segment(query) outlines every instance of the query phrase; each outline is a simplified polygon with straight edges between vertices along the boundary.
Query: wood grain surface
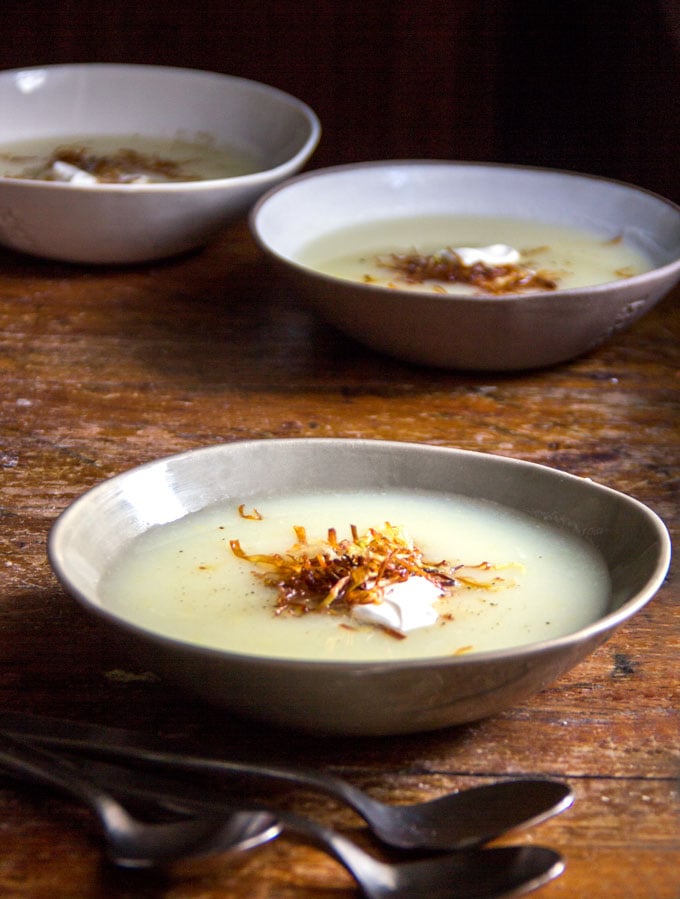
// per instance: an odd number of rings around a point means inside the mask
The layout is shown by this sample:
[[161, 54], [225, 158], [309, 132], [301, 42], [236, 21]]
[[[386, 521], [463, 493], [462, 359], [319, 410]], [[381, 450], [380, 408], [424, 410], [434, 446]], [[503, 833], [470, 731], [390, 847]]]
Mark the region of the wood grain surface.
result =
[[[46, 561], [46, 534], [57, 514], [86, 489], [139, 463], [178, 451], [246, 437], [362, 437], [414, 441], [497, 453], [546, 464], [605, 483], [652, 506], [678, 540], [679, 293], [668, 298], [634, 327], [583, 358], [548, 370], [514, 375], [472, 375], [418, 368], [376, 355], [318, 322], [269, 272], [245, 228], [238, 226], [201, 252], [165, 263], [125, 269], [90, 269], [43, 262], [0, 251], [0, 707], [129, 726], [159, 734], [191, 734], [224, 751], [268, 748], [285, 758], [337, 771], [386, 801], [407, 802], [511, 775], [545, 774], [567, 779], [577, 795], [572, 810], [513, 839], [550, 845], [565, 853], [567, 872], [539, 893], [547, 899], [677, 899], [680, 895], [680, 589], [675, 571], [652, 602], [592, 656], [538, 696], [490, 720], [439, 732], [395, 738], [325, 740], [248, 724], [189, 699], [121, 653], [103, 625], [90, 619], [59, 587]], [[25, 788], [4, 777], [0, 782], [0, 896], [37, 899], [346, 899], [357, 894], [345, 870], [318, 851], [283, 838], [250, 854], [188, 866], [154, 877], [113, 872], [103, 860], [96, 824], [85, 810], [55, 793]], [[333, 801], [297, 791], [278, 800], [365, 840], [360, 819]]]

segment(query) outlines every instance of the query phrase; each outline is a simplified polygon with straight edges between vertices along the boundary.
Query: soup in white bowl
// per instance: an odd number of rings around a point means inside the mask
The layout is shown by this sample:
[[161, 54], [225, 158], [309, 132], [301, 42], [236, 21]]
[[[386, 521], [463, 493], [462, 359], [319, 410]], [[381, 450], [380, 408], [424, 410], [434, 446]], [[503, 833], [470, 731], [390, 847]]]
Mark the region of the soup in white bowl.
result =
[[[589, 624], [602, 614], [609, 600], [610, 583], [605, 561], [584, 538], [501, 505], [422, 491], [394, 491], [313, 493], [251, 499], [255, 509], [243, 516], [235, 504], [221, 504], [145, 532], [114, 561], [103, 578], [101, 589], [105, 604], [127, 621], [170, 637], [226, 651], [292, 659], [371, 661], [432, 657], [501, 649], [563, 636]], [[313, 605], [315, 585], [310, 585], [318, 552], [326, 554], [322, 566], [328, 570], [330, 556], [347, 558], [355, 550], [353, 572], [363, 565], [358, 578], [370, 581], [373, 575], [366, 563], [371, 553], [384, 568], [388, 557], [408, 542], [422, 555], [410, 576], [400, 567], [391, 573], [393, 583], [434, 586], [439, 572], [448, 572], [439, 596], [422, 589], [402, 604], [377, 588], [355, 604], [338, 602]], [[329, 553], [328, 530], [333, 527], [339, 541], [348, 541], [353, 524], [360, 538], [371, 529], [384, 536], [397, 527], [406, 540], [384, 540], [384, 545]], [[300, 577], [283, 563], [306, 558], [306, 588], [300, 590]], [[321, 588], [334, 586], [348, 568], [340, 565]], [[287, 586], [301, 601], [276, 602]], [[269, 574], [283, 585], [279, 592], [262, 577]], [[296, 530], [304, 527], [306, 542], [300, 547]], [[235, 540], [245, 556], [236, 555], [231, 546]]]
[[[264, 191], [300, 170], [317, 146], [321, 130], [317, 116], [305, 103], [273, 87], [234, 76], [184, 68], [147, 65], [92, 63], [14, 69], [0, 72], [0, 113], [3, 121], [0, 148], [0, 244], [31, 255], [77, 263], [113, 265], [132, 264], [170, 257], [203, 246], [244, 214]], [[93, 157], [114, 156], [121, 178], [92, 178]], [[72, 150], [66, 158], [52, 158], [63, 144]], [[203, 154], [197, 170], [184, 162]], [[131, 153], [121, 158], [122, 150], [131, 150], [136, 163], [127, 171]], [[158, 177], [159, 169], [173, 172], [173, 177]], [[230, 159], [214, 160], [213, 149]]]
[[[58, 577], [78, 601], [120, 639], [121, 665], [140, 666], [231, 712], [317, 733], [390, 734], [443, 727], [492, 715], [548, 685], [592, 651], [648, 601], [660, 587], [669, 564], [670, 542], [664, 525], [653, 512], [631, 498], [587, 480], [524, 461], [433, 446], [367, 440], [299, 439], [241, 441], [195, 450], [148, 463], [100, 483], [70, 505], [53, 525], [48, 542], [49, 559]], [[364, 556], [376, 548], [363, 542], [365, 529], [411, 535], [389, 560], [378, 553], [360, 563], [383, 578], [408, 562], [409, 574], [446, 585], [446, 595], [410, 594], [419, 614], [397, 622], [355, 617], [341, 587], [330, 586], [303, 615], [294, 615], [296, 602], [315, 599], [288, 576], [308, 564], [318, 574], [317, 548], [328, 552], [331, 571], [344, 540], [354, 540], [353, 524]], [[370, 611], [397, 604], [392, 593]], [[352, 599], [360, 598], [363, 581], [352, 582]], [[275, 581], [283, 571], [283, 595]], [[455, 584], [444, 583], [451, 567]], [[330, 592], [330, 615], [323, 611]]]
[[[409, 362], [465, 370], [513, 371], [556, 364], [590, 351], [630, 325], [656, 303], [680, 279], [680, 209], [672, 202], [631, 185], [576, 173], [526, 167], [429, 160], [387, 161], [318, 169], [288, 180], [261, 197], [250, 214], [252, 232], [274, 265], [315, 312], [338, 329], [372, 349]], [[500, 244], [503, 249], [502, 263], [479, 275], [477, 263], [460, 264], [459, 250], [489, 253]], [[526, 283], [526, 272], [540, 276]], [[429, 277], [443, 269], [445, 277]]]
[[67, 135], [0, 145], [0, 177], [88, 185], [99, 184], [135, 184], [200, 181], [236, 177], [257, 171], [263, 164], [256, 154], [233, 146], [222, 144], [208, 138], [190, 140], [185, 137], [157, 138], [133, 133], [125, 135]]
[[604, 283], [639, 274], [653, 267], [650, 258], [618, 237], [544, 222], [483, 216], [430, 216], [380, 221], [338, 231], [312, 240], [299, 257], [302, 264], [326, 274], [367, 284], [397, 289], [478, 295], [489, 293], [498, 295], [540, 290], [568, 289]]

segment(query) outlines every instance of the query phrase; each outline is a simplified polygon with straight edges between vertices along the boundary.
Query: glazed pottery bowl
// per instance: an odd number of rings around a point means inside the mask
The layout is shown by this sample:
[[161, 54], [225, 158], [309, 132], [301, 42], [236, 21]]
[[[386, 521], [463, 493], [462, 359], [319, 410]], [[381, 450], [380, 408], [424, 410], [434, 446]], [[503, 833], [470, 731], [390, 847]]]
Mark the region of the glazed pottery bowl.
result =
[[301, 101], [267, 85], [223, 74], [159, 66], [104, 64], [72, 64], [0, 72], [0, 159], [16, 145], [29, 146], [31, 141], [54, 141], [54, 147], [90, 138], [116, 137], [203, 142], [241, 155], [250, 162], [246, 173], [200, 180], [139, 183], [85, 183], [0, 176], [0, 241], [13, 249], [38, 256], [80, 263], [135, 263], [174, 255], [204, 244], [229, 223], [245, 214], [260, 194], [298, 171], [314, 151], [320, 136], [320, 125], [313, 111]]
[[[680, 279], [680, 209], [671, 202], [634, 186], [586, 175], [527, 167], [443, 161], [384, 161], [315, 170], [288, 181], [260, 199], [250, 216], [254, 235], [275, 266], [318, 315], [353, 338], [378, 351], [414, 363], [454, 369], [507, 371], [536, 368], [562, 362], [597, 347], [647, 312]], [[406, 290], [402, 280], [387, 286], [339, 277], [309, 260], [309, 249], [319, 240], [340, 246], [351, 232], [389, 233], [395, 222], [413, 222], [409, 235], [415, 247], [425, 220], [440, 217], [480, 217], [494, 221], [510, 219], [587, 232], [603, 242], [621, 241], [648, 261], [649, 271], [588, 286], [497, 295], [476, 295]]]
[[[110, 627], [129, 656], [187, 691], [240, 716], [316, 733], [374, 735], [430, 730], [483, 718], [513, 706], [549, 685], [594, 650], [649, 601], [661, 585], [669, 563], [670, 547], [667, 530], [657, 515], [636, 500], [594, 482], [539, 465], [493, 455], [425, 445], [380, 441], [339, 439], [274, 439], [210, 446], [148, 463], [100, 483], [74, 502], [56, 521], [49, 536], [48, 557], [60, 581], [84, 608]], [[102, 589], [104, 572], [145, 533], [220, 504], [256, 507], [267, 497], [306, 492], [366, 491], [373, 494], [392, 489], [462, 496], [521, 512], [539, 529], [556, 525], [588, 541], [604, 561], [610, 587], [602, 612], [582, 627], [558, 637], [493, 650], [386, 661], [290, 658], [225, 650], [144, 625], [122, 612]], [[163, 592], [150, 585], [148, 601], [163, 603]], [[193, 615], [191, 595], [187, 595], [186, 615]]]

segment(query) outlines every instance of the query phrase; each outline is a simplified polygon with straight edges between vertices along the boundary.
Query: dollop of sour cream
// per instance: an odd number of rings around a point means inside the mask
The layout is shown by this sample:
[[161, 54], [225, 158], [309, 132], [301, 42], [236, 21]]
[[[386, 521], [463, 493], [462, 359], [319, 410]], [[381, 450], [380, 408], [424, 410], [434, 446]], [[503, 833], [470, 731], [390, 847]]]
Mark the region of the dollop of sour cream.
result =
[[519, 264], [521, 256], [518, 250], [508, 245], [502, 244], [493, 244], [485, 247], [459, 247], [453, 248], [449, 251], [457, 256], [463, 266], [470, 267], [480, 262], [488, 266], [513, 265]]
[[356, 605], [353, 609], [352, 616], [363, 623], [385, 627], [401, 633], [434, 624], [439, 616], [435, 603], [443, 595], [443, 591], [425, 577], [416, 576], [385, 588], [379, 601]]
[[[57, 160], [52, 163], [51, 170], [52, 180], [71, 183], [75, 185], [91, 185], [99, 183], [99, 179], [95, 176], [83, 169], [62, 160]], [[146, 174], [133, 172], [120, 177], [120, 183], [140, 183], [144, 184], [149, 183], [151, 179]], [[158, 180], [164, 180], [159, 177]]]
[[54, 180], [75, 184], [88, 185], [97, 184], [97, 178], [84, 170], [76, 166], [61, 160], [55, 160], [52, 165], [52, 173]]

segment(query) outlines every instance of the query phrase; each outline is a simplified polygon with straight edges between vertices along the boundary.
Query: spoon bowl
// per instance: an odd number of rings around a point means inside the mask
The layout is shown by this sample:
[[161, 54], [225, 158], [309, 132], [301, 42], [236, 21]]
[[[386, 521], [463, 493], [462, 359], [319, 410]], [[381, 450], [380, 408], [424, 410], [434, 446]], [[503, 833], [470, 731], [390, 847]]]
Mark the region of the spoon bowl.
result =
[[281, 818], [285, 828], [329, 853], [351, 873], [368, 899], [496, 899], [500, 897], [521, 895], [536, 889], [558, 876], [565, 868], [560, 854], [543, 846], [512, 846], [462, 851], [425, 858], [389, 863], [378, 860], [341, 835], [306, 819], [284, 814]]
[[340, 777], [313, 769], [247, 761], [237, 761], [201, 755], [187, 746], [169, 748], [166, 742], [123, 729], [20, 714], [4, 713], [0, 715], [0, 726], [23, 739], [79, 753], [124, 760], [171, 773], [214, 775], [223, 779], [237, 779], [240, 786], [249, 781], [289, 783], [312, 789], [339, 799], [359, 814], [382, 843], [396, 848], [419, 850], [455, 850], [479, 845], [517, 828], [536, 824], [568, 808], [573, 803], [573, 795], [567, 784], [549, 779], [513, 779], [446, 794], [431, 801], [398, 806], [382, 803]]
[[[69, 759], [30, 745], [0, 732], [0, 766], [24, 778], [55, 787], [72, 795], [84, 802], [98, 818], [102, 826], [108, 859], [118, 867], [140, 869], [158, 868], [180, 860], [251, 848], [277, 837], [282, 829], [272, 814], [264, 812], [236, 811], [227, 814], [223, 809], [195, 815], [181, 815], [174, 821], [144, 821], [131, 812], [109, 791], [81, 772], [77, 764]], [[135, 777], [126, 772], [126, 778]]]
[[[26, 778], [58, 787], [84, 801], [97, 815], [104, 830], [109, 861], [123, 868], [154, 868], [174, 861], [228, 849], [249, 848], [277, 835], [283, 826], [286, 832], [327, 852], [348, 870], [368, 899], [497, 899], [504, 896], [517, 896], [537, 888], [560, 874], [565, 866], [558, 852], [539, 846], [522, 846], [456, 851], [431, 857], [388, 862], [377, 859], [345, 837], [313, 821], [289, 812], [277, 813], [276, 819], [266, 810], [246, 810], [225, 818], [223, 804], [218, 818], [219, 799], [206, 799], [192, 784], [145, 776], [140, 777], [123, 768], [99, 762], [86, 762], [88, 777], [82, 773], [77, 761], [35, 747], [0, 733], [0, 765]], [[206, 813], [168, 822], [148, 823], [137, 818], [98, 782], [103, 778], [104, 782], [118, 782], [120, 790], [129, 795], [157, 799], [158, 807], [186, 813], [199, 809]]]

